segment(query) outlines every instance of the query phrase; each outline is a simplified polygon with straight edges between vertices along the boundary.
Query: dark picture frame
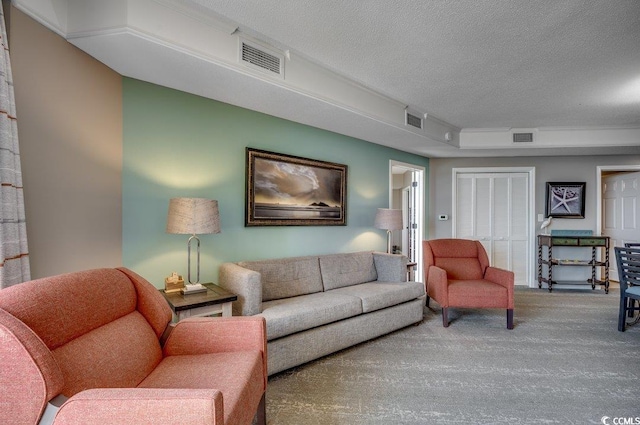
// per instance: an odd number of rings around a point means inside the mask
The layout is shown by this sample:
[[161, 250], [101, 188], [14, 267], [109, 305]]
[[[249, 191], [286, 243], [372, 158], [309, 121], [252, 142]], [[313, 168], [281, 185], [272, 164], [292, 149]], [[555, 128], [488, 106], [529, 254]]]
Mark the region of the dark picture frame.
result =
[[547, 182], [546, 191], [546, 216], [558, 218], [585, 218], [585, 194], [586, 182]]
[[347, 173], [346, 165], [260, 150], [251, 148], [246, 148], [246, 183], [245, 226], [333, 226], [346, 225]]

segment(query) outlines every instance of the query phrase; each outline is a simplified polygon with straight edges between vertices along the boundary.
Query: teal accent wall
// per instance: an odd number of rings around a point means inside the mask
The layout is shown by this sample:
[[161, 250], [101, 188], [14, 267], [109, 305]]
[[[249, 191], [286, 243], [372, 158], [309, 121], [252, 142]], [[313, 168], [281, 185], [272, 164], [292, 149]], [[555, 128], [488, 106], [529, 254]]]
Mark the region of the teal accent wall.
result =
[[[217, 281], [218, 267], [222, 262], [369, 250], [386, 251], [386, 232], [373, 227], [376, 209], [389, 207], [389, 161], [394, 160], [425, 167], [427, 177], [429, 162], [426, 158], [208, 99], [132, 79], [124, 78], [123, 87], [123, 264], [140, 274], [158, 287], [163, 287], [164, 277], [175, 271], [187, 277], [187, 235], [165, 234], [168, 200], [173, 197], [204, 197], [218, 200], [222, 233], [213, 235], [201, 235], [201, 282]], [[245, 227], [245, 151], [248, 147], [348, 165], [347, 210], [347, 226]]]

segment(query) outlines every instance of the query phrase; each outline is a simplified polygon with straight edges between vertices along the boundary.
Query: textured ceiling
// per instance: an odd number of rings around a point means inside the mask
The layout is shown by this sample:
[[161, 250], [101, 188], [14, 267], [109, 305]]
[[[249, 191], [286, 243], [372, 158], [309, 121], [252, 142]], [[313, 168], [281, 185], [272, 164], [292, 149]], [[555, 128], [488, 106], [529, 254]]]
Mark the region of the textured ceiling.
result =
[[640, 0], [536, 0], [516, 1], [480, 0], [435, 1], [415, 0], [288, 0], [266, 1], [244, 0], [182, 0], [207, 9], [239, 26], [242, 32], [254, 35], [284, 49], [289, 49], [366, 86], [461, 128], [506, 128], [601, 126], [640, 126]]

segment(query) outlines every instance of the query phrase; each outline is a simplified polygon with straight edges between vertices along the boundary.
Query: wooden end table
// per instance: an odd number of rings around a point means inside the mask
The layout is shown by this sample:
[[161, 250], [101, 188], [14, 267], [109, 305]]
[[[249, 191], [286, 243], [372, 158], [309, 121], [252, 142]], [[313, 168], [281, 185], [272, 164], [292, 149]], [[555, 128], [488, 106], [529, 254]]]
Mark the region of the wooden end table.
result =
[[232, 317], [232, 303], [237, 300], [237, 295], [232, 293], [213, 283], [205, 283], [204, 285], [208, 291], [185, 295], [180, 292], [166, 293], [162, 290], [161, 291], [176, 316], [178, 321], [190, 317], [199, 317], [220, 314], [224, 317]]
[[415, 269], [417, 265], [417, 263], [415, 262], [408, 262], [407, 265], [407, 281], [414, 281], [415, 279]]

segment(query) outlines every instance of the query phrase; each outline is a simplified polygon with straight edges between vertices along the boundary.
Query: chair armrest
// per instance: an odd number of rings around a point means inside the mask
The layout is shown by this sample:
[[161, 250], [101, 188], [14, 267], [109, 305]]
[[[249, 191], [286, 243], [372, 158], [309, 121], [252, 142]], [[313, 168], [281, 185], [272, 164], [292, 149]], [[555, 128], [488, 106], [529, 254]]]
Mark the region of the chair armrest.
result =
[[491, 266], [486, 269], [484, 278], [489, 281], [498, 284], [507, 288], [513, 288], [514, 284], [514, 272]]
[[374, 252], [373, 255], [374, 263], [378, 277], [378, 281], [383, 282], [405, 282], [407, 279], [407, 267], [408, 259], [406, 256], [398, 254], [391, 254], [378, 252]]
[[490, 266], [486, 269], [484, 278], [489, 281], [500, 285], [507, 288], [509, 304], [508, 308], [513, 309], [514, 307], [514, 272]]
[[262, 355], [264, 375], [264, 388], [266, 388], [267, 374], [267, 353], [266, 320], [262, 316], [238, 317], [187, 318], [178, 323], [168, 337], [163, 349], [163, 356], [203, 354], [222, 352], [247, 351], [259, 351]]
[[209, 354], [207, 353], [242, 351], [261, 351], [266, 353], [266, 322], [263, 316], [239, 317], [218, 317], [190, 318], [179, 321], [168, 337], [163, 349], [165, 356], [176, 355]]
[[39, 417], [47, 405], [47, 401], [53, 398], [62, 391], [64, 384], [64, 378], [61, 370], [54, 356], [36, 333], [23, 322], [8, 312], [0, 308], [0, 359], [4, 360], [0, 368], [0, 424], [25, 423], [37, 423]]
[[156, 425], [175, 424], [185, 425], [192, 424], [222, 425], [224, 421], [223, 412], [223, 397], [221, 391], [212, 389], [155, 389], [139, 388], [123, 389], [109, 388], [107, 389], [92, 389], [80, 392], [69, 399], [61, 406], [54, 420], [54, 425], [99, 424], [121, 425], [139, 423]]
[[439, 303], [441, 307], [449, 307], [448, 298], [448, 278], [445, 270], [436, 266], [430, 266], [428, 270], [427, 281], [427, 296], [433, 299]]
[[238, 316], [249, 316], [258, 314], [262, 312], [262, 289], [261, 274], [255, 271], [241, 267], [233, 263], [223, 263], [219, 269], [219, 278], [218, 284], [222, 287], [236, 294], [238, 297], [237, 301], [233, 302], [233, 315]]

